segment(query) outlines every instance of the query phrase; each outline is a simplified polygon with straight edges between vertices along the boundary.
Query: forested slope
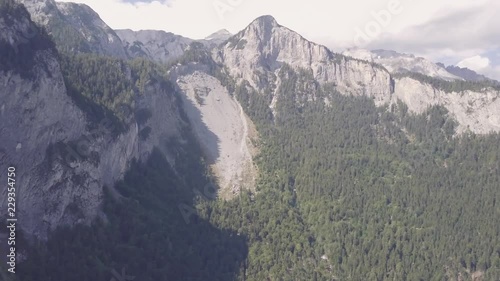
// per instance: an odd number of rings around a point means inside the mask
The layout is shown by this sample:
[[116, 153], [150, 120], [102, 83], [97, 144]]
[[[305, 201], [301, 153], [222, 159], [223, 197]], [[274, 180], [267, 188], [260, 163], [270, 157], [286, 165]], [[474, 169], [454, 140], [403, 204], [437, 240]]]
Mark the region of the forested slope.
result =
[[[424, 114], [416, 116], [409, 115], [403, 103], [390, 108], [376, 108], [370, 99], [346, 97], [329, 90], [317, 92], [316, 97], [330, 96], [332, 106], [328, 107], [320, 100], [297, 107], [297, 94], [307, 78], [287, 70], [289, 79], [279, 90], [280, 99], [277, 106], [279, 117], [275, 121], [265, 118], [267, 107], [247, 106], [264, 136], [261, 164], [263, 175], [254, 200], [247, 199], [222, 205], [219, 217], [211, 215], [212, 220], [224, 226], [234, 225], [249, 237], [250, 254], [247, 272], [248, 280], [332, 280], [458, 280], [458, 276], [483, 276], [485, 280], [498, 280], [500, 276], [499, 205], [499, 151], [500, 137], [496, 134], [484, 136], [466, 135], [453, 138], [454, 122], [447, 117], [446, 109], [432, 107]], [[253, 102], [243, 104], [260, 104], [256, 95]]]
[[[377, 108], [371, 99], [348, 97], [338, 94], [333, 88], [321, 87], [311, 93], [317, 102], [301, 103], [297, 93], [315, 89], [310, 78], [285, 67], [280, 74], [289, 78], [278, 90], [277, 117], [273, 118], [265, 96], [251, 92], [241, 84], [234, 93], [258, 127], [261, 137], [259, 164], [261, 175], [256, 194], [244, 193], [233, 201], [206, 201], [203, 192], [194, 193], [185, 189], [201, 188], [203, 179], [193, 181], [204, 173], [194, 150], [192, 155], [180, 156], [188, 166], [182, 168], [185, 182], [179, 180], [158, 154], [146, 166], [136, 165], [117, 189], [128, 199], [121, 204], [108, 200], [105, 211], [110, 220], [108, 224], [97, 223], [91, 228], [58, 231], [48, 244], [34, 249], [20, 276], [45, 276], [43, 280], [51, 280], [62, 275], [77, 281], [108, 276], [112, 267], [127, 266], [131, 275], [141, 276], [141, 280], [209, 280], [259, 280], [458, 280], [458, 276], [483, 276], [484, 280], [498, 280], [500, 276], [500, 215], [498, 184], [500, 180], [499, 153], [500, 137], [496, 134], [483, 136], [469, 135], [453, 137], [454, 123], [441, 107], [432, 107], [423, 115], [410, 115], [402, 103], [388, 108]], [[187, 216], [190, 222], [186, 224], [177, 205], [186, 199], [199, 215]], [[329, 97], [330, 107], [324, 104], [323, 97]], [[58, 270], [46, 270], [56, 265]]]

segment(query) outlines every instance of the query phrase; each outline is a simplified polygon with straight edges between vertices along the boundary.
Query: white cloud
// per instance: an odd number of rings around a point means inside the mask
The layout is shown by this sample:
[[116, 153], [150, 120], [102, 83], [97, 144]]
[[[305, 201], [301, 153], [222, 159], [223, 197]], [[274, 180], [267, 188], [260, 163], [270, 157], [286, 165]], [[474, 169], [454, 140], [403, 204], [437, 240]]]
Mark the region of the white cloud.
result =
[[465, 67], [475, 71], [488, 77], [495, 79], [500, 80], [500, 66], [496, 66], [491, 64], [491, 62], [489, 58], [478, 55], [469, 57], [460, 61], [457, 66], [461, 67]]
[[[236, 32], [242, 29], [254, 19], [265, 14], [273, 15], [282, 24], [294, 30], [315, 41], [321, 38], [323, 45], [333, 41], [343, 45], [352, 45], [357, 28], [363, 29], [374, 20], [373, 14], [387, 9], [390, 4], [396, 1], [401, 6], [402, 12], [391, 17], [390, 22], [383, 28], [383, 32], [397, 32], [414, 25], [422, 24], [432, 19], [433, 15], [451, 7], [458, 9], [465, 9], [487, 0], [422, 0], [418, 1], [406, 0], [354, 0], [350, 1], [336, 0], [329, 1], [319, 0], [271, 0], [176, 0], [168, 1], [168, 6], [165, 1], [135, 0], [60, 0], [66, 2], [78, 2], [87, 4], [95, 10], [112, 28], [119, 29], [128, 28], [136, 30], [141, 29], [161, 29], [192, 38], [201, 38], [219, 29], [226, 28], [232, 32]], [[222, 18], [213, 5], [221, 6], [227, 7]]]
[[459, 67], [465, 67], [471, 69], [471, 70], [480, 71], [490, 67], [490, 61], [488, 58], [479, 56], [480, 55], [475, 55], [477, 56], [470, 57], [465, 59], [461, 61], [457, 64]]

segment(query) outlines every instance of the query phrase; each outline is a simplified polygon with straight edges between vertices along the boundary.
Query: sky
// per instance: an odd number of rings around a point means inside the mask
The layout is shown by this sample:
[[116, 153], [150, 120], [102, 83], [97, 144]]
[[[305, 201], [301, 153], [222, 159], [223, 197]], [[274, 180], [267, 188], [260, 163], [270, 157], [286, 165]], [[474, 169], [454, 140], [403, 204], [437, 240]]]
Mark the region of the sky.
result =
[[281, 24], [299, 33], [309, 40], [325, 45], [334, 51], [340, 52], [348, 48], [355, 47], [371, 49], [388, 49], [422, 56], [435, 62], [466, 67], [495, 79], [500, 79], [500, 17], [495, 15], [500, 9], [500, 1], [496, 0], [331, 0], [156, 0], [60, 0], [64, 2], [74, 2], [87, 4], [98, 13], [109, 26], [115, 29], [128, 29], [137, 30], [148, 29], [163, 30], [195, 39], [201, 39], [221, 29], [226, 29], [233, 33], [240, 31], [256, 18], [262, 15], [272, 15]]

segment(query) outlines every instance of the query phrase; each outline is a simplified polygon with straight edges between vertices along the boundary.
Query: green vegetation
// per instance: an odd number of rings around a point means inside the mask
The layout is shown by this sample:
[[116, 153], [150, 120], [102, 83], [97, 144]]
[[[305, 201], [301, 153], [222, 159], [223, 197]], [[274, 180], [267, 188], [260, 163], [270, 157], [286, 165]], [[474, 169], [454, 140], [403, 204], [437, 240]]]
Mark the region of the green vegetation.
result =
[[91, 53], [92, 51], [91, 45], [81, 33], [61, 18], [57, 17], [52, 17], [48, 27], [50, 31], [50, 35], [56, 44], [59, 52], [66, 53]]
[[168, 64], [167, 69], [178, 64], [182, 64], [183, 65], [194, 62], [199, 63], [213, 67], [214, 65], [210, 52], [208, 51], [202, 43], [198, 42], [192, 42], [185, 51], [183, 55], [179, 58], [173, 61]]
[[[135, 105], [134, 96], [147, 93], [147, 88], [156, 85], [165, 89], [171, 87], [164, 77], [164, 69], [156, 64], [142, 59], [127, 61], [90, 54], [79, 54], [75, 55], [63, 54], [61, 58], [61, 67], [69, 95], [75, 100], [77, 104], [87, 115], [92, 122], [97, 123], [105, 117], [113, 120], [115, 127], [123, 129], [133, 116]], [[136, 118], [142, 124], [149, 118], [150, 112], [136, 112]]]
[[485, 280], [498, 280], [500, 276], [500, 215], [498, 184], [500, 180], [500, 138], [497, 134], [481, 137], [473, 135], [452, 138], [455, 125], [443, 108], [431, 107], [424, 115], [410, 116], [403, 104], [390, 108], [376, 108], [369, 98], [345, 97], [331, 91], [319, 91], [314, 94], [318, 97], [329, 96], [332, 107], [325, 107], [322, 102], [298, 103], [304, 77], [286, 69], [283, 73], [288, 79], [279, 90], [280, 99], [277, 105], [279, 116], [273, 123], [269, 118], [268, 109], [261, 97], [250, 95], [241, 86], [239, 96], [248, 113], [256, 120], [263, 137], [260, 164], [261, 178], [256, 195], [244, 194], [239, 201], [219, 203], [210, 211], [211, 222], [220, 227], [236, 229], [248, 237], [249, 255], [244, 280], [456, 280], [459, 274], [470, 277], [473, 272], [483, 272]]
[[73, 54], [80, 53], [84, 53], [88, 54], [95, 53], [100, 53], [103, 51], [100, 41], [103, 39], [98, 36], [108, 36], [104, 32], [115, 33], [111, 30], [104, 31], [99, 27], [97, 27], [94, 23], [98, 15], [82, 7], [73, 7], [72, 15], [77, 18], [78, 23], [81, 24], [84, 31], [80, 30], [71, 23], [74, 19], [69, 18], [58, 11], [52, 11], [52, 15], [47, 23], [47, 29], [52, 39], [56, 44], [58, 51], [62, 53], [69, 53]]
[[386, 68], [383, 65], [376, 63], [375, 62], [361, 59], [352, 57], [350, 56], [344, 56], [346, 55], [336, 53], [335, 56], [335, 61], [338, 63], [340, 63], [342, 59], [361, 62], [368, 64], [372, 67], [380, 70], [388, 72]]

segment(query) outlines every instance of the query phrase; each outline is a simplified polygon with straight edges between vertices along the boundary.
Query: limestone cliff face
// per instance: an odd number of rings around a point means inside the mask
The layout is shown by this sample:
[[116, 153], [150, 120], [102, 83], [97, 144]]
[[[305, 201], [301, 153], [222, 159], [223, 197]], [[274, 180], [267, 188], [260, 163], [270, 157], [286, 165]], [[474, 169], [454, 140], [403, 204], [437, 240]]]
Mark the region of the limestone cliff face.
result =
[[[57, 52], [48, 42], [48, 37], [39, 34], [27, 40], [25, 35], [34, 24], [25, 10], [17, 8], [17, 15], [0, 14], [0, 49], [10, 56], [3, 56], [0, 72], [0, 170], [6, 171], [9, 166], [16, 167], [17, 211], [20, 227], [28, 237], [35, 236], [44, 239], [50, 230], [62, 225], [73, 225], [81, 223], [89, 223], [99, 214], [105, 186], [112, 188], [116, 182], [122, 178], [133, 159], [146, 159], [153, 147], [162, 145], [170, 138], [176, 136], [182, 123], [179, 110], [176, 104], [175, 97], [161, 81], [153, 81], [147, 85], [146, 90], [136, 97], [138, 105], [131, 114], [138, 117], [138, 111], [145, 108], [151, 111], [152, 117], [139, 122], [137, 117], [132, 118], [125, 131], [117, 135], [113, 134], [113, 126], [103, 124], [91, 124], [86, 115], [68, 94], [58, 60]], [[3, 188], [0, 192], [0, 216], [5, 216], [7, 195]], [[26, 63], [18, 63], [21, 59], [30, 60]], [[5, 173], [0, 178], [5, 182]], [[145, 127], [149, 133], [144, 133]]]
[[343, 56], [332, 52], [325, 47], [308, 41], [297, 33], [285, 27], [281, 26], [270, 16], [264, 16], [255, 20], [245, 29], [233, 37], [222, 47], [214, 51], [214, 59], [227, 67], [233, 76], [242, 80], [247, 80], [256, 90], [261, 90], [266, 87], [283, 64], [287, 64], [295, 68], [300, 68], [310, 72], [319, 83], [332, 83], [336, 85], [339, 91], [346, 94], [365, 95], [381, 99], [377, 102], [387, 102], [393, 90], [390, 75], [385, 69], [377, 65]]
[[[296, 69], [304, 70], [311, 74], [315, 80], [322, 84], [332, 83], [340, 93], [348, 95], [364, 95], [372, 98], [378, 106], [386, 105], [401, 100], [407, 104], [412, 113], [421, 113], [430, 106], [441, 105], [448, 109], [452, 115], [460, 125], [458, 134], [468, 130], [480, 134], [500, 131], [499, 92], [491, 88], [487, 88], [481, 91], [468, 91], [447, 93], [424, 82], [407, 77], [394, 79], [384, 66], [377, 64], [377, 60], [363, 60], [332, 53], [326, 47], [310, 42], [298, 34], [280, 25], [270, 16], [264, 16], [257, 19], [246, 28], [228, 40], [226, 44], [213, 51], [214, 60], [226, 67], [231, 75], [239, 81], [248, 81], [252, 87], [260, 92], [269, 87], [276, 89], [282, 81], [276, 75], [284, 63]], [[430, 76], [437, 76], [446, 80], [453, 80], [454, 76], [450, 74], [446, 75], [434, 69], [439, 67], [422, 59], [417, 59], [412, 56], [407, 56], [417, 61], [419, 67], [429, 68]], [[270, 106], [276, 102], [276, 96]], [[430, 63], [434, 68], [427, 67]]]
[[491, 88], [486, 88], [481, 91], [473, 91], [469, 90], [461, 92], [446, 92], [423, 82], [408, 77], [404, 77], [395, 81], [395, 93], [393, 101], [398, 99], [402, 101], [408, 106], [409, 110], [415, 113], [421, 113], [426, 110], [429, 106], [440, 105], [446, 108], [456, 120], [459, 124], [458, 133], [469, 131], [479, 134], [484, 134], [492, 132], [500, 132], [500, 92]]

